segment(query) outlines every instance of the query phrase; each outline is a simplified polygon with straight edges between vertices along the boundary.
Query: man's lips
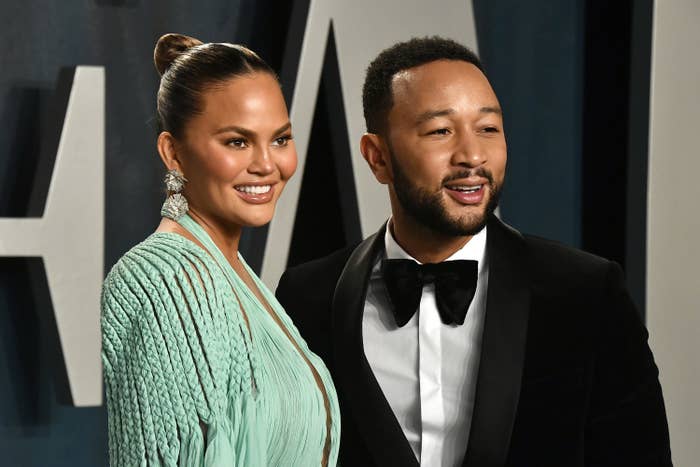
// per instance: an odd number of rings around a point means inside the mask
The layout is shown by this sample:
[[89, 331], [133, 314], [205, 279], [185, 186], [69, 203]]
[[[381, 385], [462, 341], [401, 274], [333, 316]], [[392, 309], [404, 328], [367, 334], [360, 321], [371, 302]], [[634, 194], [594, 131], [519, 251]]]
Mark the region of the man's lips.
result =
[[452, 181], [444, 186], [447, 194], [460, 204], [469, 205], [478, 205], [483, 201], [487, 187], [489, 183], [487, 179], [479, 178], [473, 178], [454, 181]]

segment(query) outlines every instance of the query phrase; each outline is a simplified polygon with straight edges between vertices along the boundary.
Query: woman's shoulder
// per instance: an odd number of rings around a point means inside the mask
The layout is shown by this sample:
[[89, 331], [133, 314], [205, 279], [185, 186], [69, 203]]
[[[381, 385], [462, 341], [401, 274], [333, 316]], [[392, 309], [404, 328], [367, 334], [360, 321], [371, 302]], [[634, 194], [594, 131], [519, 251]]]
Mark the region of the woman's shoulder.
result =
[[114, 265], [106, 276], [103, 287], [103, 306], [106, 296], [119, 295], [120, 298], [132, 298], [131, 302], [137, 304], [150, 296], [171, 288], [175, 285], [183, 292], [202, 286], [214, 286], [222, 281], [221, 272], [209, 254], [196, 244], [178, 234], [161, 232], [153, 234], [127, 251]]
[[161, 278], [165, 275], [179, 271], [188, 266], [202, 266], [208, 269], [212, 269], [214, 264], [210, 256], [199, 246], [179, 234], [173, 233], [158, 232], [151, 235], [130, 249], [115, 263], [107, 277], [138, 274], [144, 274], [155, 279]]

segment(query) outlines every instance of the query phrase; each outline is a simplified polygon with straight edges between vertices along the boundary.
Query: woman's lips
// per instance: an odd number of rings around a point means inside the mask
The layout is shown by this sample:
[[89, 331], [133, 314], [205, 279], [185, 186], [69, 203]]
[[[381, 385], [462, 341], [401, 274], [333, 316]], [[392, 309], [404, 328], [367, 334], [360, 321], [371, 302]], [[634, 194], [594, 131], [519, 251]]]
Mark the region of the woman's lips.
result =
[[461, 204], [468, 205], [478, 205], [483, 201], [486, 189], [486, 184], [479, 184], [481, 185], [469, 186], [459, 186], [445, 187], [447, 194]]
[[275, 184], [267, 184], [265, 185], [238, 185], [234, 187], [235, 191], [241, 199], [251, 204], [264, 204], [269, 202], [273, 199], [275, 188]]

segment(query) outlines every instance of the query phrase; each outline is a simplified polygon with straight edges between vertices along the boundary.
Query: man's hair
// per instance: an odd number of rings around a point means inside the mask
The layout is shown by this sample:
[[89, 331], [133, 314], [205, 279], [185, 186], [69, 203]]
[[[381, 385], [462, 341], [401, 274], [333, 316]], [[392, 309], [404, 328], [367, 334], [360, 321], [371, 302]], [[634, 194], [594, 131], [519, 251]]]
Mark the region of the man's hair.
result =
[[383, 133], [386, 129], [388, 114], [393, 105], [392, 84], [393, 77], [399, 72], [438, 60], [458, 60], [470, 63], [483, 72], [482, 65], [476, 54], [466, 47], [452, 40], [436, 36], [410, 39], [412, 40], [398, 43], [382, 51], [370, 64], [367, 70], [363, 87], [363, 108], [367, 131], [371, 133]]

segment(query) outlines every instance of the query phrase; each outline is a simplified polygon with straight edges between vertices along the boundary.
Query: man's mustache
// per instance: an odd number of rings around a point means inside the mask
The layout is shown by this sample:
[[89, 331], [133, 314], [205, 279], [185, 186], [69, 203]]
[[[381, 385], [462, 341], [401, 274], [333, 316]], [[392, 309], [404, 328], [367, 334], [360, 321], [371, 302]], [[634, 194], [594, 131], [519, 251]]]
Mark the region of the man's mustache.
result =
[[463, 171], [450, 175], [443, 179], [443, 184], [456, 180], [477, 176], [488, 179], [489, 185], [494, 185], [494, 180], [491, 171], [483, 167], [479, 167], [471, 170], [467, 170]]

